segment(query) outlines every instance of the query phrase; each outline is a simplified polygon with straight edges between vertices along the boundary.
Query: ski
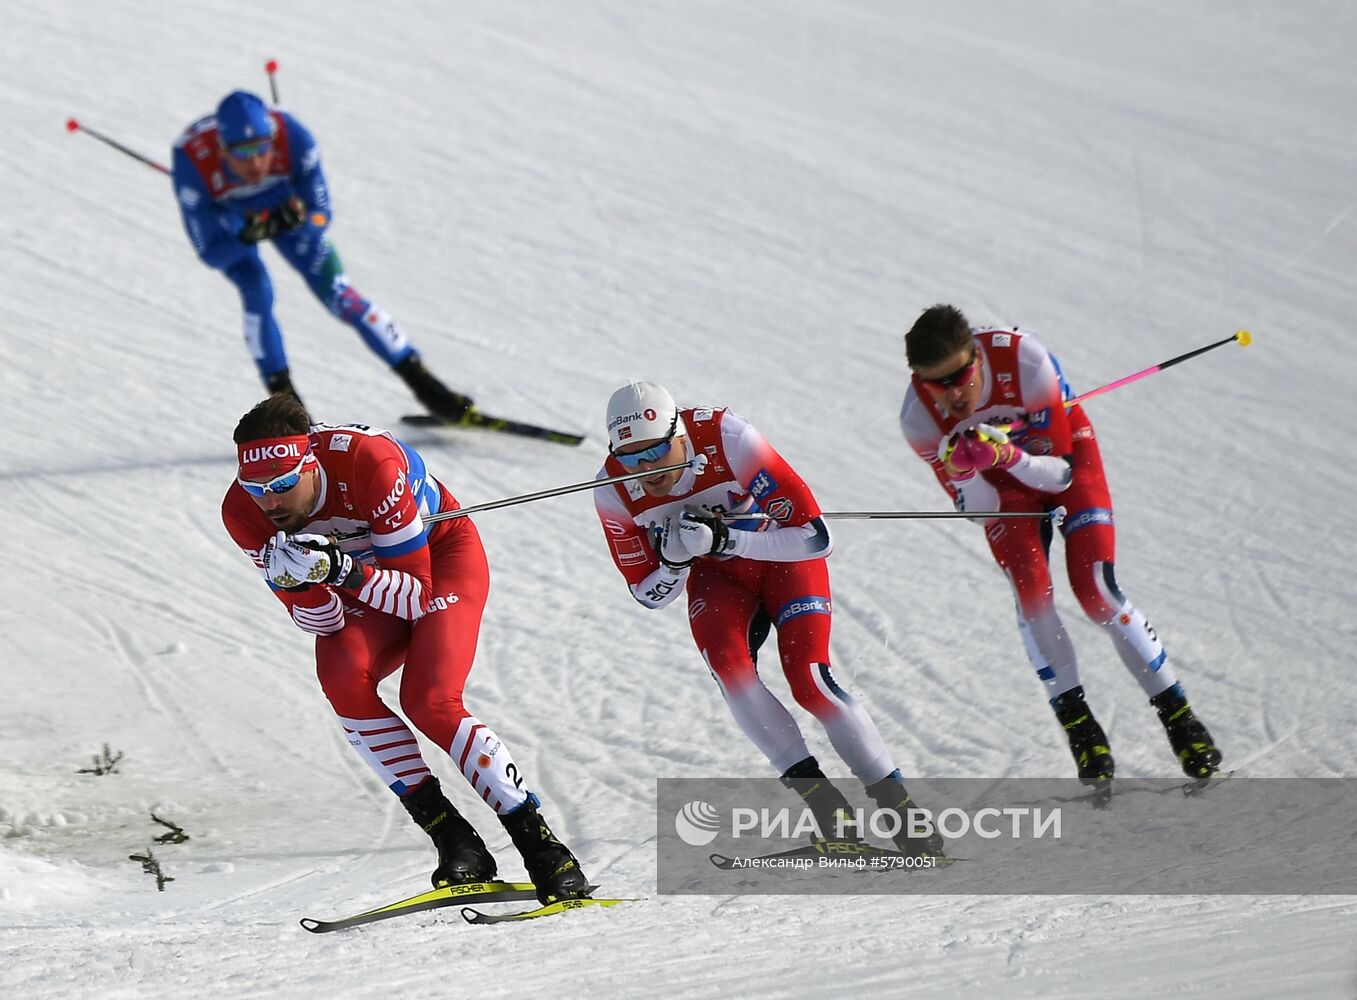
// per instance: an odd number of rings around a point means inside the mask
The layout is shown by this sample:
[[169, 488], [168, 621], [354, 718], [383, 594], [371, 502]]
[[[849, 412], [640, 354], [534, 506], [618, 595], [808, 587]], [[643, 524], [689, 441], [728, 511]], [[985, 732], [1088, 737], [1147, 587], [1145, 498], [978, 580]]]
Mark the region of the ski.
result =
[[313, 933], [327, 933], [404, 915], [463, 903], [514, 902], [536, 899], [536, 887], [530, 883], [512, 883], [492, 881], [488, 882], [443, 886], [424, 893], [358, 914], [330, 921], [303, 918], [299, 921], [303, 928]]
[[461, 912], [464, 919], [470, 924], [488, 924], [525, 921], [572, 911], [589, 907], [610, 907], [623, 903], [641, 901], [637, 899], [584, 897], [559, 900], [530, 910], [506, 913], [487, 913], [468, 907], [463, 908]]
[[491, 416], [473, 408], [458, 421], [450, 421], [428, 413], [407, 414], [401, 417], [402, 423], [411, 426], [430, 428], [459, 428], [492, 431], [573, 446], [579, 445], [584, 439], [583, 435], [528, 423]]
[[1192, 797], [1200, 794], [1231, 777], [1236, 772], [1231, 771], [1213, 771], [1204, 778], [1192, 779], [1180, 786], [1183, 796]]
[[720, 871], [794, 868], [805, 870], [816, 867], [832, 868], [839, 867], [870, 871], [915, 870], [946, 867], [962, 859], [945, 857], [910, 855], [858, 841], [819, 841], [813, 844], [779, 852], [746, 858], [732, 858], [715, 852], [708, 857]]

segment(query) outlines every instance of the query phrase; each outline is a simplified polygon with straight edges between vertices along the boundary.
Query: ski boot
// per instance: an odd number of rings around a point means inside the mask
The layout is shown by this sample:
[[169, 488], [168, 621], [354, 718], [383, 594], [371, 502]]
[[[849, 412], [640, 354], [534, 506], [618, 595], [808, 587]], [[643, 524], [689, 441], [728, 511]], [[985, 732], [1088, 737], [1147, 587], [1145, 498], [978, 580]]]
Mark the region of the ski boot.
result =
[[1110, 794], [1110, 784], [1114, 776], [1115, 766], [1106, 735], [1087, 705], [1082, 686], [1077, 686], [1050, 701], [1058, 720], [1067, 735], [1071, 752], [1077, 766], [1079, 779], [1083, 784], [1104, 789]]
[[496, 863], [476, 830], [456, 809], [443, 794], [437, 777], [430, 777], [400, 800], [411, 816], [430, 837], [439, 851], [439, 864], [430, 878], [434, 887], [489, 881], [496, 877]]
[[1175, 684], [1149, 700], [1164, 726], [1173, 751], [1177, 755], [1186, 776], [1196, 779], [1207, 779], [1219, 769], [1222, 756], [1203, 723], [1197, 719], [1187, 701], [1181, 685]]
[[432, 414], [450, 423], [460, 423], [472, 408], [471, 397], [451, 391], [429, 371], [417, 354], [413, 353], [392, 368], [407, 385], [420, 403]]
[[529, 878], [536, 887], [538, 900], [544, 905], [554, 900], [588, 897], [591, 890], [586, 877], [580, 868], [577, 859], [553, 833], [538, 811], [540, 800], [530, 792], [527, 801], [499, 819], [522, 856]]
[[823, 841], [835, 841], [857, 843], [861, 841], [849, 802], [824, 774], [815, 757], [810, 756], [792, 766], [780, 778], [783, 785], [796, 792], [810, 810], [820, 834], [812, 837], [812, 843]]
[[935, 829], [927, 833], [913, 832], [909, 811], [918, 807], [904, 786], [901, 775], [898, 768], [879, 781], [866, 786], [866, 791], [879, 808], [893, 810], [900, 816], [901, 826], [892, 839], [896, 847], [901, 853], [914, 857], [944, 857], [944, 839]]
[[268, 374], [263, 377], [266, 390], [270, 396], [290, 395], [300, 403], [300, 398], [290, 379], [290, 372], [287, 368]]

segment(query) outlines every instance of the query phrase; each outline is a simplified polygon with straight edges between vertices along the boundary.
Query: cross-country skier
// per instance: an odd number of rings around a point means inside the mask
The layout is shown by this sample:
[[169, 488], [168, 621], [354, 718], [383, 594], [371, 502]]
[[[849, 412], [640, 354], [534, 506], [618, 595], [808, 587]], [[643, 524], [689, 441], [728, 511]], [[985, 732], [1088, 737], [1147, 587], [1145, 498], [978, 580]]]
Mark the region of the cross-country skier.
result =
[[[879, 807], [905, 814], [914, 805], [870, 716], [832, 674], [829, 653], [831, 597], [826, 559], [833, 546], [815, 498], [799, 475], [748, 421], [726, 408], [678, 407], [665, 387], [649, 382], [632, 382], [613, 393], [606, 410], [610, 453], [597, 478], [688, 463], [685, 468], [595, 489], [596, 508], [614, 561], [638, 603], [649, 609], [665, 608], [686, 591], [691, 632], [738, 725], [810, 807], [824, 838], [835, 838], [841, 811], [852, 808], [824, 774], [791, 715], [759, 678], [755, 657], [771, 629], [776, 629], [781, 666], [796, 701], [822, 724], [831, 743]], [[935, 833], [917, 834], [903, 821], [895, 845], [909, 854], [941, 854], [943, 840]], [[723, 519], [722, 515], [766, 513], [767, 519]]]
[[315, 636], [316, 668], [320, 683], [352, 745], [436, 844], [439, 857], [433, 884], [481, 882], [495, 878], [496, 864], [474, 827], [449, 802], [419, 751], [413, 731], [377, 694], [378, 684], [404, 665], [400, 688], [400, 708], [414, 726], [450, 756], [477, 796], [493, 809], [518, 849], [541, 899], [587, 896], [588, 884], [574, 856], [551, 831], [510, 752], [497, 734], [463, 705], [463, 688], [472, 665], [489, 584], [488, 564], [476, 526], [466, 516], [425, 526], [424, 516], [458, 508], [457, 500], [426, 468], [421, 456], [385, 432], [358, 425], [312, 425], [297, 399], [285, 394], [265, 399], [242, 417], [233, 435], [238, 449], [238, 476], [226, 493], [222, 510], [227, 531], [256, 565], [297, 626]]
[[[1068, 511], [1061, 526], [1068, 577], [1084, 613], [1106, 631], [1126, 668], [1139, 683], [1164, 726], [1173, 751], [1187, 776], [1203, 779], [1219, 768], [1222, 757], [1205, 726], [1194, 715], [1156, 631], [1120, 590], [1114, 572], [1115, 535], [1112, 503], [1092, 425], [1079, 404], [1066, 408], [1067, 387], [1055, 360], [1033, 335], [1008, 328], [972, 329], [964, 315], [951, 305], [928, 308], [905, 335], [907, 361], [914, 374], [899, 416], [908, 445], [929, 465], [960, 511], [975, 512], [979, 521], [986, 512], [1050, 512], [1059, 504]], [[1111, 782], [1115, 767], [1106, 735], [1085, 700], [1074, 650], [1054, 604], [1049, 555], [1052, 532], [1049, 519], [983, 519], [990, 551], [1010, 582], [1016, 600], [1019, 629], [1027, 652], [1069, 742], [1082, 782], [1096, 787]]]
[[464, 416], [473, 400], [450, 390], [430, 373], [394, 318], [352, 286], [327, 232], [333, 214], [318, 147], [310, 132], [292, 115], [277, 108], [269, 109], [256, 94], [236, 90], [222, 99], [214, 113], [193, 123], [174, 144], [172, 164], [173, 183], [188, 237], [203, 263], [223, 273], [239, 290], [243, 307], [245, 339], [269, 393], [294, 393], [281, 332], [275, 317], [273, 285], [258, 248], [268, 240], [332, 314], [353, 328], [370, 348], [403, 379], [422, 405], [452, 423]]

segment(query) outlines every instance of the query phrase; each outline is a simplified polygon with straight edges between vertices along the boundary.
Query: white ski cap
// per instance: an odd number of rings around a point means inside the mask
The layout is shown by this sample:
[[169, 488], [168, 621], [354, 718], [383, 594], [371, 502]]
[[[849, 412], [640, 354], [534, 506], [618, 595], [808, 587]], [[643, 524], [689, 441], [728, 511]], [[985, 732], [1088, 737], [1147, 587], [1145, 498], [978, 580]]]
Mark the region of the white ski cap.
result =
[[647, 381], [631, 382], [614, 392], [608, 402], [606, 420], [610, 451], [633, 442], [664, 438], [683, 431], [679, 424], [678, 409], [670, 393], [663, 386]]

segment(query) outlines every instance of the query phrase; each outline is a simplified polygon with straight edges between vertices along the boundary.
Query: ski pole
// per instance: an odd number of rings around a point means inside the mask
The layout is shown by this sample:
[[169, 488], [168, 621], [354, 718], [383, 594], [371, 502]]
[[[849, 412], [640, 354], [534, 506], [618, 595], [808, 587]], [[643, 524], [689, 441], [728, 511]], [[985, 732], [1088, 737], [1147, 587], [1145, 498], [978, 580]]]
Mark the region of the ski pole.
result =
[[[483, 511], [525, 503], [556, 496], [652, 476], [690, 467], [686, 462], [604, 478], [502, 499], [448, 511], [442, 511], [423, 517], [425, 525], [466, 516]], [[366, 531], [339, 532], [329, 535], [336, 541], [368, 535]]]
[[280, 103], [278, 87], [276, 81], [276, 74], [278, 67], [278, 63], [276, 59], [269, 59], [265, 64], [265, 70], [268, 77], [273, 104], [276, 106]]
[[67, 131], [72, 132], [83, 132], [117, 150], [166, 175], [170, 175], [170, 169], [163, 165], [94, 130], [82, 125], [74, 118], [69, 118], [66, 123]]
[[[1011, 519], [1035, 518], [1050, 519], [1057, 528], [1063, 521], [1066, 512], [1064, 507], [1057, 507], [1049, 512], [979, 512], [953, 511], [862, 511], [822, 512], [820, 516], [827, 519]], [[725, 513], [720, 514], [722, 520], [774, 520], [773, 516], [765, 512]]]
[[1079, 395], [1065, 402], [1066, 409], [1085, 400], [1131, 383], [1224, 345], [1237, 342], [1245, 348], [1252, 343], [1252, 335], [1247, 330], [1238, 330], [1232, 336], [1183, 354]]

